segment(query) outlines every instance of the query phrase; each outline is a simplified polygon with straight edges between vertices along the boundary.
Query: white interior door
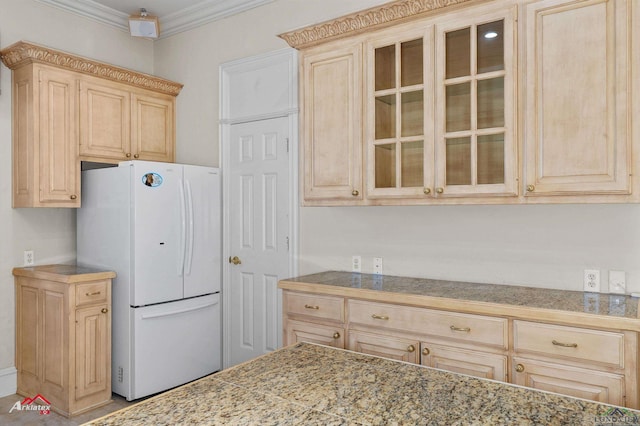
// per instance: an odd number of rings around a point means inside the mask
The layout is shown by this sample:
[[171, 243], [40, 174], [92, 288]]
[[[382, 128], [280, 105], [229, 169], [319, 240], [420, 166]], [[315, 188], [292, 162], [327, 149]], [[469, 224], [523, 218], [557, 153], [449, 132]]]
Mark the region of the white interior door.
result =
[[289, 214], [290, 210], [289, 129], [289, 118], [281, 117], [230, 125], [229, 168], [225, 174], [229, 180], [229, 217], [228, 221], [229, 231], [229, 291], [226, 316], [230, 323], [226, 340], [229, 357], [225, 362], [225, 368], [248, 360], [278, 348], [281, 325], [281, 304], [277, 286], [278, 280], [288, 277], [290, 257]]

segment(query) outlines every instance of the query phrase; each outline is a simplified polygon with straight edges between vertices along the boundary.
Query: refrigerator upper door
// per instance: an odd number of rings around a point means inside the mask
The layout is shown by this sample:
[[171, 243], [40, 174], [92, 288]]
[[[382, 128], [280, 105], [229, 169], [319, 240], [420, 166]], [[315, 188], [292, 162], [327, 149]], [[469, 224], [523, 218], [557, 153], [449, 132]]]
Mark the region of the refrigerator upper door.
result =
[[133, 239], [132, 243], [134, 278], [135, 282], [132, 286], [132, 306], [141, 306], [184, 298], [182, 270], [184, 261], [186, 230], [186, 205], [182, 180], [182, 165], [167, 163], [135, 161], [131, 163], [132, 207]]
[[184, 165], [184, 183], [187, 208], [187, 217], [186, 226], [187, 232], [185, 256], [184, 283], [184, 297], [191, 297], [221, 291], [221, 214], [220, 173], [219, 169], [205, 167]]

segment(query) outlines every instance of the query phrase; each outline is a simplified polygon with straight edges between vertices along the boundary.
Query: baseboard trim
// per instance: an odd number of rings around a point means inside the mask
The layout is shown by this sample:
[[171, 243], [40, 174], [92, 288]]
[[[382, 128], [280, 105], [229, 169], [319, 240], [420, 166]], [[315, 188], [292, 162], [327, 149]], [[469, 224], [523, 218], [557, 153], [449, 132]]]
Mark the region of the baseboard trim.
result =
[[17, 369], [14, 367], [11, 367], [0, 370], [0, 397], [4, 397], [6, 396], [15, 394], [17, 389]]

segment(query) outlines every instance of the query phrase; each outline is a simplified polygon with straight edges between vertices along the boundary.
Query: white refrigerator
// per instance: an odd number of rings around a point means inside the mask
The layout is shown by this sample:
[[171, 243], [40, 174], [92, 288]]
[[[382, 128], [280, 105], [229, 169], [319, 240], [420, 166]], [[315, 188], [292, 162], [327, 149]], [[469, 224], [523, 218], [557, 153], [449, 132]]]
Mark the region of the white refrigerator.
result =
[[221, 219], [220, 170], [215, 168], [156, 162], [128, 161], [113, 167], [82, 171], [82, 206], [77, 213], [77, 264], [106, 268], [116, 272], [112, 290], [112, 390], [130, 401], [177, 386], [219, 370], [221, 366]]

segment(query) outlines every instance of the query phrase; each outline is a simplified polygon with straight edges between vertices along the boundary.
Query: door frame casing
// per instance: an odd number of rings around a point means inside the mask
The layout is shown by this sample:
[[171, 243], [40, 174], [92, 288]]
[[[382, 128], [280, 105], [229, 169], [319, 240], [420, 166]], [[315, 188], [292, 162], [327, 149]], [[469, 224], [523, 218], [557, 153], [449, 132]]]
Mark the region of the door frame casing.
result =
[[[230, 334], [231, 330], [229, 305], [230, 299], [231, 272], [229, 263], [224, 260], [230, 257], [230, 213], [229, 208], [230, 180], [228, 179], [230, 166], [231, 125], [283, 117], [288, 117], [289, 141], [289, 209], [288, 233], [289, 237], [289, 277], [298, 275], [299, 225], [298, 144], [298, 121], [299, 117], [298, 96], [298, 54], [295, 49], [286, 48], [221, 64], [219, 68], [219, 91], [220, 95], [219, 110], [219, 154], [222, 172], [222, 328], [223, 332], [222, 359], [223, 368], [228, 368], [230, 359]], [[287, 89], [287, 95], [283, 103], [274, 107], [270, 105], [263, 108], [252, 106], [250, 113], [232, 111], [231, 100], [237, 91], [243, 91], [245, 87], [234, 87], [234, 77], [244, 74], [244, 79], [258, 81], [264, 70], [278, 65], [286, 67], [289, 72], [275, 74], [279, 84]], [[282, 347], [282, 291], [278, 289], [278, 323], [277, 327], [278, 347]], [[254, 93], [258, 99], [261, 93]]]

